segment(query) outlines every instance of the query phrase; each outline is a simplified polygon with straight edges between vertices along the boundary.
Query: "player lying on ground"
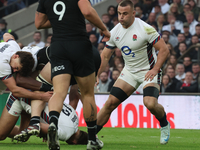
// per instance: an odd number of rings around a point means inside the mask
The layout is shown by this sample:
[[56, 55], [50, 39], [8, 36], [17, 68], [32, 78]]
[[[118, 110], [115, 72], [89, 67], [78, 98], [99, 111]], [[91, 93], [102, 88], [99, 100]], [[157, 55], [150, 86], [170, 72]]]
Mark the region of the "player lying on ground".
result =
[[[69, 144], [87, 144], [87, 133], [78, 129], [78, 117], [75, 111], [71, 106], [67, 104], [63, 104], [63, 108], [61, 114], [61, 116], [58, 123], [59, 128], [58, 132], [59, 138], [59, 140], [65, 141]], [[8, 125], [9, 126], [3, 129], [5, 130], [1, 131], [1, 135], [4, 132], [4, 134], [0, 136], [1, 137], [5, 137], [0, 139], [0, 140], [4, 140], [6, 137], [10, 137], [11, 138], [16, 135], [16, 131], [17, 131], [19, 127], [15, 125], [20, 115], [21, 115], [21, 119], [20, 128], [24, 130], [24, 127], [28, 127], [28, 124], [30, 120], [31, 108], [30, 103], [31, 105], [31, 100], [24, 98], [18, 98], [15, 102], [15, 104], [10, 107], [8, 111], [9, 115], [12, 116], [13, 120], [11, 121], [7, 121], [4, 117], [4, 120], [1, 116], [1, 120], [0, 125], [5, 120]], [[49, 125], [48, 106], [46, 105], [44, 110], [42, 112], [40, 117], [42, 121], [40, 124], [40, 128], [41, 127], [39, 136], [44, 138], [45, 139], [46, 139], [47, 131]], [[24, 136], [22, 136], [14, 139], [20, 141], [25, 142], [29, 139], [30, 135], [26, 134], [25, 138]], [[6, 107], [8, 107], [12, 100], [13, 96], [11, 93], [6, 104]], [[7, 136], [5, 131], [12, 131], [8, 134], [7, 132]]]

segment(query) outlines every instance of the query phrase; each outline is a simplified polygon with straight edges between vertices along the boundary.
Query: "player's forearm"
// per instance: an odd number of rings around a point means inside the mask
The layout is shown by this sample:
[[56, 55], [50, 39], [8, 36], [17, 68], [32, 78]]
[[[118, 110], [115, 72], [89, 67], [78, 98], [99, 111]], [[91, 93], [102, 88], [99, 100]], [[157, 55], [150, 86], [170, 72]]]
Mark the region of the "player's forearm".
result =
[[105, 69], [110, 59], [110, 57], [111, 57], [113, 52], [115, 51], [113, 50], [111, 50], [111, 53], [109, 52], [110, 50], [106, 48], [105, 47], [101, 55], [101, 64], [97, 74], [98, 78], [100, 75]]
[[157, 61], [154, 67], [152, 67], [158, 71], [160, 70], [167, 58], [169, 53], [169, 50], [165, 47], [161, 49], [160, 49], [157, 57]]
[[27, 89], [30, 89], [34, 91], [39, 91], [42, 84], [42, 83], [35, 80], [31, 77], [24, 77], [20, 76], [19, 78], [19, 75], [16, 79], [16, 82], [18, 86], [23, 87]]
[[28, 76], [28, 77], [19, 76], [21, 75], [17, 74], [16, 79], [16, 81], [17, 85], [26, 89], [29, 89], [33, 91], [43, 91], [47, 92], [48, 91], [52, 91], [53, 87], [52, 86], [48, 84], [42, 83], [36, 80], [32, 77]]
[[106, 27], [99, 17], [96, 11], [92, 8], [91, 9], [90, 13], [89, 13], [86, 15], [84, 15], [85, 18], [97, 27], [103, 31], [105, 31], [107, 28]]
[[14, 88], [16, 89], [11, 90], [12, 94], [17, 97], [21, 97], [25, 98], [38, 100], [42, 100], [42, 93], [38, 93], [32, 92], [23, 88], [19, 87]]

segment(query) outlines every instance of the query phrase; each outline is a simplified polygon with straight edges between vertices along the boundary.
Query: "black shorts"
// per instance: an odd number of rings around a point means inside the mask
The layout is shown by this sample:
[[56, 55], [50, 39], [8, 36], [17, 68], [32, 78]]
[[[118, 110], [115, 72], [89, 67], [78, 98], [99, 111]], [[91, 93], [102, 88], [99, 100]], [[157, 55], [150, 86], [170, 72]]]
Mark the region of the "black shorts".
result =
[[45, 65], [49, 62], [50, 58], [49, 60], [50, 47], [45, 47], [41, 49], [40, 49], [38, 53], [37, 52], [38, 64], [41, 65], [43, 65], [41, 64]]
[[[98, 49], [97, 51], [97, 47], [96, 49], [93, 45], [92, 47], [93, 53], [93, 57], [95, 65], [95, 74], [96, 72], [95, 77], [97, 74], [98, 70], [100, 67], [101, 62], [101, 58]], [[70, 86], [71, 85], [77, 84], [76, 80], [75, 79], [73, 75], [71, 78]]]
[[83, 77], [87, 76], [91, 74], [95, 71], [94, 59], [93, 58], [92, 46], [91, 42], [87, 39], [83, 40], [77, 41], [55, 41], [51, 43], [50, 50], [51, 73], [51, 78], [52, 78], [57, 75], [62, 74], [70, 74], [76, 76]]

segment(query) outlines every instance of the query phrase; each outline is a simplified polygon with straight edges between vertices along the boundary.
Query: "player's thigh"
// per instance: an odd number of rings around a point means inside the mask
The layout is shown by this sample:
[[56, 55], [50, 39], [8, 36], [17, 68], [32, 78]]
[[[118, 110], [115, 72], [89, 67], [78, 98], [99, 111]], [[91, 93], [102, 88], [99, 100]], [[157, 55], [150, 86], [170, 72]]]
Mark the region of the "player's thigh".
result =
[[[71, 61], [73, 61], [73, 68], [74, 76], [85, 77], [86, 77], [90, 75], [94, 72], [95, 72], [95, 65], [93, 55], [92, 46], [91, 42], [87, 39], [88, 40], [77, 41], [71, 42], [70, 45], [71, 49], [73, 49], [73, 53], [72, 53], [71, 52], [71, 57], [72, 55]], [[75, 53], [75, 57], [73, 57], [73, 54], [74, 53]]]
[[8, 111], [6, 107], [7, 106], [5, 106], [2, 113], [0, 120], [0, 138], [1, 140], [5, 138], [9, 135], [16, 123], [19, 117], [18, 116], [14, 116], [8, 113]]
[[62, 74], [54, 76], [52, 80], [54, 88], [54, 93], [58, 93], [64, 96], [66, 96], [68, 92], [68, 90], [70, 83], [71, 75], [69, 74]]
[[51, 77], [51, 66], [50, 62], [48, 62], [41, 71], [40, 74], [48, 83], [52, 84]]
[[114, 84], [113, 87], [117, 87], [123, 90], [127, 95], [128, 96], [129, 96], [136, 90], [135, 87], [132, 86], [132, 85], [120, 78], [118, 78]]

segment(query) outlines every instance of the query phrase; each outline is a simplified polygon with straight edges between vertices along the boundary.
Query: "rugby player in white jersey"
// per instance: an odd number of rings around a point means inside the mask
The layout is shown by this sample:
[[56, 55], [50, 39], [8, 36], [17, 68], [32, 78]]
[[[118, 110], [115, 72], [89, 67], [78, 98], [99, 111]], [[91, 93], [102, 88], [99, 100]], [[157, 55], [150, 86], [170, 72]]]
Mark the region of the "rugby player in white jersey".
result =
[[[61, 113], [61, 115], [58, 121], [58, 134], [59, 140], [64, 141], [65, 141], [69, 144], [87, 144], [88, 140], [87, 135], [88, 137], [87, 133], [78, 129], [78, 123], [79, 123], [77, 114], [76, 113], [72, 106], [69, 105], [65, 103], [64, 102], [63, 107]], [[30, 99], [20, 98], [18, 101], [18, 107], [16, 107], [9, 112], [12, 115], [16, 117], [18, 117], [18, 116], [22, 114], [20, 113], [24, 110], [27, 114], [31, 114], [31, 101]], [[39, 136], [45, 139], [47, 139], [47, 133], [49, 125], [49, 114], [48, 105], [47, 103], [44, 109], [41, 114], [40, 119], [41, 120], [40, 125], [40, 132]], [[14, 139], [19, 141], [26, 142], [29, 138], [32, 135], [28, 134], [23, 134], [20, 136], [15, 136], [15, 138]], [[27, 122], [28, 118], [22, 118], [24, 119], [23, 122]], [[17, 112], [17, 114], [13, 113], [16, 112]]]
[[[164, 110], [163, 106], [158, 103], [158, 99], [160, 87], [161, 73], [160, 69], [167, 58], [169, 51], [164, 41], [153, 27], [138, 18], [135, 18], [135, 12], [133, 4], [130, 0], [124, 0], [119, 3], [118, 10], [118, 18], [120, 23], [115, 26], [111, 31], [111, 37], [103, 51], [101, 55], [102, 62], [98, 73], [99, 76], [106, 66], [113, 52], [115, 47], [121, 49], [123, 57], [125, 64], [125, 66], [121, 73], [110, 92], [109, 98], [108, 99], [103, 107], [100, 111], [97, 116], [97, 132], [99, 132], [108, 120], [113, 110], [118, 107], [118, 105], [128, 98], [138, 87], [141, 83], [143, 86], [143, 102], [147, 109], [157, 118], [160, 123], [161, 128], [161, 132], [160, 143], [165, 145], [168, 141], [170, 136], [170, 125], [166, 118], [166, 114]], [[158, 56], [156, 56], [155, 49], [159, 51]]]
[[[48, 92], [44, 93], [35, 93], [18, 86], [17, 85], [13, 76], [13, 72], [18, 72], [23, 75], [27, 75], [32, 69], [34, 65], [34, 60], [32, 56], [33, 55], [28, 52], [22, 52], [19, 46], [12, 35], [6, 32], [3, 36], [5, 42], [0, 43], [0, 80], [0, 94], [2, 94], [5, 90], [7, 88], [13, 93], [12, 100], [9, 104], [8, 106], [12, 105], [15, 106], [16, 97], [22, 97], [34, 99], [41, 99], [46, 101], [50, 100], [49, 99], [52, 95], [53, 94]], [[0, 120], [0, 129], [4, 129], [0, 131], [0, 139], [5, 139], [9, 134], [13, 135], [17, 133], [22, 129], [25, 127], [19, 128], [15, 128], [12, 132], [12, 130], [14, 126], [11, 122], [16, 122], [18, 118], [16, 118], [9, 114], [7, 109], [8, 108], [4, 107]]]
[[23, 97], [28, 98], [39, 99], [48, 100], [51, 96], [52, 95], [48, 93], [44, 94], [43, 93], [37, 94], [29, 91], [16, 85], [15, 78], [11, 75], [15, 72], [18, 72], [23, 75], [25, 76], [29, 74], [32, 70], [34, 65], [34, 60], [31, 53], [24, 51], [25, 52], [22, 51], [12, 35], [6, 32], [3, 36], [5, 42], [0, 43], [0, 80], [0, 94], [1, 94], [8, 88], [13, 94], [14, 95], [18, 97]]

